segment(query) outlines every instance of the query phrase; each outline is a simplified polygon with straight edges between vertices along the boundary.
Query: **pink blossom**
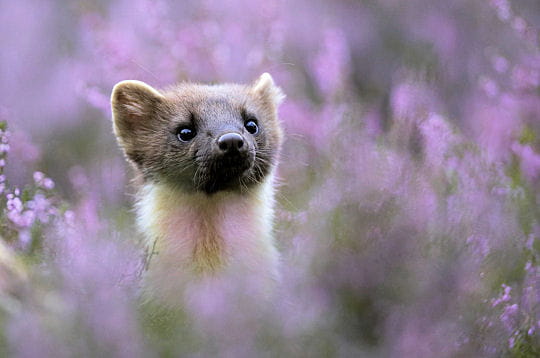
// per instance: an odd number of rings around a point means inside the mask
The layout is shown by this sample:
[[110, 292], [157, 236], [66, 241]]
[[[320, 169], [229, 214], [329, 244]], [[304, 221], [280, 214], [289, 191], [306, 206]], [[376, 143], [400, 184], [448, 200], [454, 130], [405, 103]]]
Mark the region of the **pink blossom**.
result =
[[518, 305], [516, 304], [513, 304], [505, 306], [503, 313], [501, 315], [501, 319], [508, 332], [512, 332], [516, 329], [517, 317], [519, 311], [518, 310]]
[[343, 83], [348, 73], [349, 55], [345, 36], [337, 29], [329, 29], [324, 31], [323, 38], [321, 44], [321, 48], [318, 55], [314, 59], [312, 63], [313, 72], [316, 77], [316, 82], [323, 94], [328, 95], [332, 95]]
[[45, 177], [45, 176], [42, 172], [36, 171], [38, 172], [34, 172], [33, 177], [36, 184], [41, 183], [41, 182]]
[[504, 284], [503, 283], [502, 287], [504, 290], [504, 291], [503, 295], [494, 301], [492, 305], [494, 307], [504, 302], [508, 302], [510, 299], [511, 298], [510, 293], [512, 289], [512, 288]]
[[54, 187], [54, 183], [52, 179], [48, 178], [42, 173], [38, 171], [39, 172], [34, 172], [34, 176], [33, 174], [34, 181], [37, 186], [47, 190], [52, 190]]
[[526, 178], [531, 181], [535, 181], [540, 175], [540, 154], [538, 154], [528, 145], [522, 145], [516, 142], [512, 144], [512, 151], [520, 158], [520, 162], [521, 168]]

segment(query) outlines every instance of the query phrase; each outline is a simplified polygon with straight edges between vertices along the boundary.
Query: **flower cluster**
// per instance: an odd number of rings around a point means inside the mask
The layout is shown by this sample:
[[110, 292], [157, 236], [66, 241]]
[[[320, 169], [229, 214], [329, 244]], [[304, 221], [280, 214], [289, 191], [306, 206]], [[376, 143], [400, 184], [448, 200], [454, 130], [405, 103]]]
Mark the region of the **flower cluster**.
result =
[[512, 295], [512, 288], [504, 284], [502, 286], [503, 291], [500, 296], [493, 300], [492, 307], [496, 308], [500, 313], [496, 320], [490, 322], [490, 327], [494, 327], [498, 324], [502, 324], [503, 331], [503, 335], [508, 336], [508, 347], [518, 355], [525, 345], [525, 347], [532, 342], [538, 343], [539, 339], [538, 332], [540, 329], [540, 311], [538, 307], [538, 301], [540, 297], [538, 290], [538, 286], [540, 278], [540, 268], [533, 266], [531, 262], [527, 262], [525, 266], [526, 277], [524, 281], [524, 286], [521, 290], [520, 296]]
[[31, 232], [37, 225], [49, 223], [51, 219], [59, 214], [59, 211], [51, 197], [51, 191], [54, 187], [54, 183], [52, 179], [48, 178], [42, 173], [37, 170], [34, 174], [34, 186], [23, 190], [17, 187], [11, 187], [7, 184], [4, 172], [8, 152], [10, 148], [9, 141], [10, 133], [6, 129], [6, 123], [3, 121], [0, 131], [1, 152], [0, 165], [0, 192], [5, 198], [5, 203], [4, 214], [8, 224], [17, 235], [17, 243], [19, 247], [27, 248], [31, 245], [32, 237]]

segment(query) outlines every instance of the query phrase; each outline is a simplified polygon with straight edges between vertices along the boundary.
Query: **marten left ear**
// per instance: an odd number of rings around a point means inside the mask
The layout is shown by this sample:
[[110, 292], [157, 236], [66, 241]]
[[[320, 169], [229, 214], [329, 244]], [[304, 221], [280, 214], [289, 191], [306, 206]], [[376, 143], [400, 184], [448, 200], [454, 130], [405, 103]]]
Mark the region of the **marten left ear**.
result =
[[283, 92], [279, 87], [275, 85], [273, 79], [269, 73], [264, 73], [252, 84], [252, 93], [263, 100], [271, 102], [277, 108], [285, 98], [285, 94]]
[[153, 121], [157, 108], [164, 98], [157, 90], [143, 82], [132, 80], [123, 81], [114, 86], [111, 97], [114, 131], [117, 136], [125, 141], [131, 136], [141, 129], [151, 129], [153, 126]]
[[136, 163], [140, 162], [143, 155], [139, 152], [144, 144], [144, 140], [147, 136], [155, 131], [156, 123], [161, 106], [165, 101], [165, 97], [159, 92], [152, 87], [141, 81], [128, 80], [118, 83], [113, 89], [111, 97], [111, 102], [113, 118], [113, 129], [119, 143], [130, 160]]

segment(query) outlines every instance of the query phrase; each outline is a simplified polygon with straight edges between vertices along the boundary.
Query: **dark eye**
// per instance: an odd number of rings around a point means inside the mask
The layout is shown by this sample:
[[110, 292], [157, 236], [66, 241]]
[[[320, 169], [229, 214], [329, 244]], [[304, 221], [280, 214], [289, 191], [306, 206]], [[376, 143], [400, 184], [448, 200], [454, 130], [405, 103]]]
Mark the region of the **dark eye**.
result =
[[253, 135], [257, 134], [259, 130], [258, 126], [255, 120], [249, 120], [245, 123], [245, 127], [248, 132]]
[[196, 132], [195, 129], [188, 127], [182, 127], [178, 130], [177, 135], [178, 139], [183, 142], [187, 142], [191, 140], [196, 136]]

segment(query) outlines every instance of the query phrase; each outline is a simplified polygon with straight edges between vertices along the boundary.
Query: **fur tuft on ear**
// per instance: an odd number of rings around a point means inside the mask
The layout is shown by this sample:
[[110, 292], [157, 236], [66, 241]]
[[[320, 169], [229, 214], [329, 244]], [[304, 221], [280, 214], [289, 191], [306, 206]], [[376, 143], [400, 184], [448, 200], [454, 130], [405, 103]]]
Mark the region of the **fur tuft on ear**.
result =
[[156, 90], [142, 81], [128, 80], [120, 82], [114, 86], [111, 97], [111, 102], [115, 134], [120, 138], [124, 138], [138, 127], [143, 127], [148, 126], [156, 109], [156, 106], [165, 98]]
[[281, 89], [277, 86], [275, 84], [270, 74], [265, 72], [253, 83], [252, 88], [253, 93], [261, 98], [265, 100], [269, 100], [277, 108], [285, 98], [285, 95]]
[[147, 115], [153, 104], [157, 101], [161, 100], [163, 97], [159, 92], [152, 87], [141, 81], [131, 80], [125, 80], [127, 81], [122, 81], [115, 85], [112, 91], [111, 102], [113, 114], [126, 114], [126, 115], [142, 117]]
[[140, 147], [140, 141], [139, 137], [144, 137], [146, 133], [150, 133], [155, 125], [156, 116], [159, 110], [159, 105], [164, 101], [165, 97], [152, 87], [141, 81], [129, 80], [120, 82], [112, 89], [111, 102], [113, 117], [113, 129], [120, 145], [128, 157], [135, 162], [137, 162], [135, 153], [136, 149]]

